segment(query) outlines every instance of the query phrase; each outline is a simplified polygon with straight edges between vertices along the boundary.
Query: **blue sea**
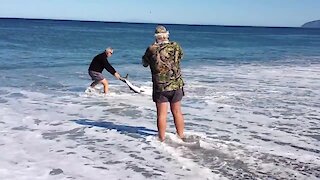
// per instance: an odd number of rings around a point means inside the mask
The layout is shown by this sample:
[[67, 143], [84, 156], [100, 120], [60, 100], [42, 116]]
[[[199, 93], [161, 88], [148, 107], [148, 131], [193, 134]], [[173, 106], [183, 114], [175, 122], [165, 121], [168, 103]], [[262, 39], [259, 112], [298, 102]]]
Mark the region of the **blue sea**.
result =
[[[185, 83], [185, 96], [182, 101], [186, 135], [195, 141], [191, 143], [181, 142], [176, 136], [172, 115], [168, 112], [167, 134], [165, 143], [157, 140], [156, 110], [150, 95], [152, 88], [150, 69], [142, 67], [141, 58], [147, 48], [154, 40], [155, 24], [18, 19], [0, 19], [0, 180], [50, 180], [73, 179], [81, 180], [122, 179], [189, 179], [194, 180], [207, 179], [320, 179], [320, 29], [256, 27], [240, 27], [177, 25], [166, 25], [172, 41], [177, 41], [183, 48], [182, 72]], [[108, 60], [121, 75], [129, 74], [129, 81], [136, 86], [142, 87], [149, 93], [139, 94], [132, 92], [126, 84], [116, 79], [106, 71], [102, 72], [109, 81], [110, 93], [105, 96], [98, 93], [85, 93], [91, 82], [87, 69], [93, 57], [109, 46], [114, 47], [114, 55]]]

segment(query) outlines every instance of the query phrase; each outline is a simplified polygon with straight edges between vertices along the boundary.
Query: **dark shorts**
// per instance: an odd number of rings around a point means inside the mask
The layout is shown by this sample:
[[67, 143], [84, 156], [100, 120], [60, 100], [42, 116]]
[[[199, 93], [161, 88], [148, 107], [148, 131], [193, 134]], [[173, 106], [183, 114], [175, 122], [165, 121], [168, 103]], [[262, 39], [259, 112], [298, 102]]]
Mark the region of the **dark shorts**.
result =
[[90, 71], [88, 72], [92, 79], [92, 80], [96, 81], [100, 81], [104, 79], [105, 79], [102, 73], [94, 71]]
[[153, 92], [153, 93], [152, 97], [154, 102], [159, 103], [167, 102], [174, 103], [180, 101], [184, 95], [184, 92], [182, 87], [181, 89], [170, 91], [157, 92]]

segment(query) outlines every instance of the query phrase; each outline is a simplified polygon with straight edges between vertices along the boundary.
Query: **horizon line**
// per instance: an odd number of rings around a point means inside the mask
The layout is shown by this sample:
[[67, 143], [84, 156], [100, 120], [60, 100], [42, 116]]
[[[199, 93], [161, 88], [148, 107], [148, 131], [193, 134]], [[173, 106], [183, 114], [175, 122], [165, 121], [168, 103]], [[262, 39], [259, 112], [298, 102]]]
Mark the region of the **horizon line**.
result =
[[209, 24], [192, 24], [174, 23], [165, 23], [147, 22], [138, 22], [120, 21], [114, 21], [96, 20], [89, 20], [73, 19], [47, 18], [39, 18], [21, 17], [0, 17], [0, 19], [12, 19], [31, 20], [41, 20], [60, 21], [69, 21], [88, 22], [92, 22], [111, 23], [118, 23], [137, 24], [153, 24], [172, 25], [178, 25], [197, 26], [210, 26], [229, 27], [247, 27], [266, 28], [304, 28], [301, 26], [264, 26], [246, 25], [227, 25]]

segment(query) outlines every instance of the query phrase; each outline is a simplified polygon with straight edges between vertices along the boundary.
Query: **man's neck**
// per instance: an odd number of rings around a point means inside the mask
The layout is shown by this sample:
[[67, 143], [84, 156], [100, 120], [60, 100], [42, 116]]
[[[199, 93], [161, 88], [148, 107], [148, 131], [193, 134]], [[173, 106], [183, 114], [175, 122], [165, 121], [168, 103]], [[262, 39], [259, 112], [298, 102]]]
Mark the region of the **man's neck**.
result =
[[154, 43], [158, 44], [162, 44], [169, 43], [169, 40], [158, 40]]

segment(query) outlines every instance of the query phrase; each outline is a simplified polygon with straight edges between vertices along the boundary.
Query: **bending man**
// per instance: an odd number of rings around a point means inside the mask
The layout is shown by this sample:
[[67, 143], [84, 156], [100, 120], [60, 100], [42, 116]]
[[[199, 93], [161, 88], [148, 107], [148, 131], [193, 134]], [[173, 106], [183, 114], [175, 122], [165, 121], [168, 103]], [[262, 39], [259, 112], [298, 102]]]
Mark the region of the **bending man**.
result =
[[104, 77], [102, 73], [103, 69], [106, 69], [107, 71], [118, 79], [120, 78], [120, 74], [117, 72], [116, 71], [108, 61], [108, 58], [112, 56], [113, 52], [113, 49], [110, 47], [108, 47], [105, 51], [95, 56], [92, 61], [89, 67], [88, 72], [91, 77], [93, 81], [90, 86], [93, 88], [97, 85], [97, 84], [102, 83], [104, 87], [104, 93], [107, 94], [108, 92], [108, 81]]

